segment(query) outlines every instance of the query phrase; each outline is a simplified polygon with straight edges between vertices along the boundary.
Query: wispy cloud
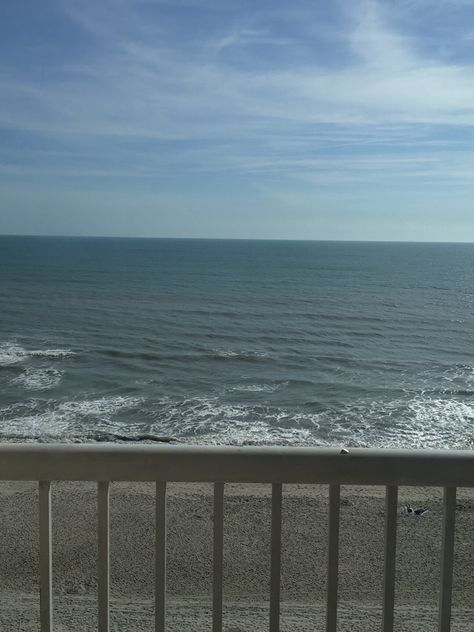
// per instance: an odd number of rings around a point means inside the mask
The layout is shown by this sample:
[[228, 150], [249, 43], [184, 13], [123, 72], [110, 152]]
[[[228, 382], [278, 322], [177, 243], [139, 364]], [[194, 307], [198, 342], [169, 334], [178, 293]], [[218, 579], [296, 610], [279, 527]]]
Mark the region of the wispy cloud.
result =
[[[463, 21], [449, 24], [450, 39], [426, 45], [426, 32], [418, 29], [414, 16], [423, 10], [423, 0], [404, 0], [396, 4], [373, 0], [327, 3], [275, 3], [271, 11], [258, 3], [234, 2], [107, 0], [99, 2], [71, 0], [57, 5], [58, 18], [77, 30], [78, 46], [57, 43], [65, 55], [48, 57], [48, 46], [43, 46], [41, 62], [30, 56], [26, 63], [12, 62], [13, 54], [0, 63], [0, 127], [9, 132], [0, 149], [0, 179], [37, 177], [160, 181], [178, 174], [205, 174], [211, 187], [212, 177], [270, 179], [277, 173], [291, 194], [294, 186], [317, 190], [356, 185], [369, 187], [381, 182], [455, 183], [472, 181], [474, 163], [470, 148], [474, 119], [474, 60], [443, 53], [443, 46], [456, 47], [455, 28], [464, 44], [473, 34]], [[444, 12], [468, 10], [470, 4], [457, 0], [444, 0], [436, 5], [438, 20]]]
[[[228, 138], [247, 136], [251, 139], [270, 130], [277, 136], [291, 135], [293, 126], [323, 123], [356, 125], [378, 123], [400, 124], [411, 123], [470, 125], [474, 123], [474, 66], [455, 66], [424, 58], [418, 54], [410, 39], [393, 32], [386, 23], [383, 12], [375, 2], [362, 2], [343, 25], [346, 30], [343, 42], [351, 53], [349, 61], [334, 68], [319, 64], [317, 52], [298, 55], [298, 65], [281, 71], [279, 64], [271, 65], [271, 57], [263, 70], [255, 59], [255, 69], [240, 66], [224, 56], [229, 48], [245, 49], [258, 42], [262, 56], [270, 54], [265, 48], [285, 45], [284, 37], [272, 36], [269, 28], [263, 30], [257, 25], [223, 33], [225, 24], [210, 34], [202, 33], [199, 41], [175, 40], [161, 36], [160, 18], [151, 27], [137, 11], [142, 5], [118, 3], [122, 12], [117, 15], [116, 6], [105, 3], [77, 3], [69, 16], [110, 45], [82, 63], [63, 62], [68, 79], [41, 81], [14, 79], [2, 83], [1, 91], [23, 107], [1, 113], [4, 124], [34, 131], [109, 136], [122, 135], [149, 138]], [[306, 49], [307, 41], [299, 46]]]

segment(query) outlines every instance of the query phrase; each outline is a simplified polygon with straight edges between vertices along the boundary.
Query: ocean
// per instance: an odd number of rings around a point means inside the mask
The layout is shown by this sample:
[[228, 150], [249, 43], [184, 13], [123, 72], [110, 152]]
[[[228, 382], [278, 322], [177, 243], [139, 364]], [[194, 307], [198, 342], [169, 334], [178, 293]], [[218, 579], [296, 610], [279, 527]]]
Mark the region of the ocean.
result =
[[84, 442], [155, 435], [169, 437], [185, 443], [386, 447], [471, 448], [474, 442], [474, 244], [444, 244], [23, 237], [0, 237], [0, 441]]

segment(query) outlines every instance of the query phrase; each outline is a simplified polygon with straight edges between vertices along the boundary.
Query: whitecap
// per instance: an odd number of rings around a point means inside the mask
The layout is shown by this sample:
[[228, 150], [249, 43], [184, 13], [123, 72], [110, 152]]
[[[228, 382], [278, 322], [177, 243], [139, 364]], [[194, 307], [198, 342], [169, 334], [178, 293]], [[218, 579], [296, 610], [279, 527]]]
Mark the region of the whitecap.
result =
[[26, 351], [27, 355], [34, 357], [59, 358], [70, 357], [76, 355], [74, 351], [67, 349], [46, 349], [42, 350], [36, 350]]
[[142, 398], [126, 396], [108, 396], [100, 398], [87, 400], [73, 400], [65, 402], [59, 404], [58, 411], [62, 414], [81, 417], [93, 416], [100, 417], [108, 417], [121, 410], [133, 407], [139, 404], [142, 400]]
[[230, 390], [234, 391], [247, 392], [262, 392], [271, 393], [276, 391], [280, 389], [284, 386], [288, 385], [288, 381], [275, 384], [261, 384], [239, 385], [231, 388]]
[[369, 403], [361, 402], [338, 410], [324, 411], [319, 414], [321, 428], [327, 431], [326, 439], [330, 444], [341, 443], [354, 447], [367, 447], [425, 449], [470, 449], [473, 445], [472, 427], [474, 420], [474, 408], [471, 403], [452, 399], [433, 398], [420, 395], [409, 400], [375, 401]]
[[275, 406], [226, 403], [218, 397], [199, 397], [182, 400], [165, 398], [141, 410], [150, 420], [150, 431], [156, 434], [166, 434], [190, 443], [244, 444], [253, 443], [261, 445], [301, 445], [396, 448], [469, 449], [474, 445], [474, 434], [472, 430], [474, 419], [474, 403], [449, 399], [435, 399], [420, 395], [409, 400], [398, 398], [388, 401], [362, 400], [317, 411], [297, 410]]
[[7, 438], [19, 440], [56, 440], [66, 438], [71, 435], [71, 425], [69, 420], [53, 411], [25, 416], [16, 417], [3, 421], [1, 425], [2, 435]]
[[32, 440], [51, 441], [82, 441], [91, 436], [91, 424], [84, 421], [94, 419], [93, 430], [97, 433], [114, 431], [123, 432], [124, 426], [113, 421], [113, 415], [122, 410], [132, 408], [142, 401], [140, 398], [122, 396], [106, 397], [87, 400], [75, 400], [63, 402], [36, 400], [31, 400], [25, 403], [15, 404], [0, 410], [0, 430], [3, 437], [12, 440], [28, 441]]
[[306, 429], [290, 428], [285, 429], [273, 426], [269, 423], [262, 421], [252, 423], [251, 425], [235, 421], [230, 427], [223, 428], [220, 432], [211, 433], [196, 437], [195, 442], [200, 444], [223, 445], [276, 445], [299, 446], [314, 444], [321, 445], [321, 442], [317, 442], [311, 432]]
[[37, 391], [50, 389], [56, 386], [60, 383], [62, 376], [62, 372], [58, 370], [49, 368], [43, 369], [39, 369], [27, 368], [25, 371], [13, 379], [12, 383], [22, 386], [28, 390], [35, 390]]
[[240, 350], [238, 351], [230, 349], [221, 349], [217, 348], [212, 350], [212, 353], [215, 357], [225, 359], [257, 360], [263, 360], [269, 357], [268, 353], [263, 351], [247, 350]]
[[6, 366], [16, 364], [24, 361], [30, 357], [35, 357], [53, 359], [57, 359], [74, 356], [76, 353], [69, 349], [59, 349], [55, 348], [51, 349], [38, 349], [28, 350], [16, 343], [6, 342], [2, 342], [0, 345], [0, 366]]
[[11, 343], [0, 343], [0, 366], [6, 366], [18, 363], [22, 361], [27, 357], [27, 353], [25, 349], [17, 344]]
[[190, 443], [229, 444], [237, 445], [250, 444], [271, 444], [306, 445], [310, 442], [316, 442], [317, 421], [306, 418], [296, 419], [292, 413], [276, 407], [228, 404], [220, 401], [218, 397], [198, 397], [185, 400], [173, 400], [165, 397], [156, 403], [152, 416], [154, 420], [151, 424], [150, 431], [155, 434], [172, 436]]

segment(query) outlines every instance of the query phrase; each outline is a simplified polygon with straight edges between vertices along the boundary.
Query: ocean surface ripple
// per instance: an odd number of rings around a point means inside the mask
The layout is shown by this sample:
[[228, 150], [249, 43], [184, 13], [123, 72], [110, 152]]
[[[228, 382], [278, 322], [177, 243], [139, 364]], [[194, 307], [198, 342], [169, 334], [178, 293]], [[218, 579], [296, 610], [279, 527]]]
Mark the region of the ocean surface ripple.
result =
[[474, 245], [442, 244], [114, 239], [0, 237], [0, 440], [14, 441], [75, 442], [156, 436], [191, 443], [249, 445], [266, 444], [379, 447], [472, 448], [474, 441]]

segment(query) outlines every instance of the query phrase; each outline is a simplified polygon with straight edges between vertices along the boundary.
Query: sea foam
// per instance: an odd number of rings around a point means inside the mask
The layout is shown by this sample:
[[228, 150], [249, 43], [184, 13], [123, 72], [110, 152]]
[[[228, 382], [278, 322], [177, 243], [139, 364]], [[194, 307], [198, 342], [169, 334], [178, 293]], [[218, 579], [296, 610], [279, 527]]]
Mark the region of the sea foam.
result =
[[27, 368], [23, 373], [12, 379], [12, 383], [19, 385], [28, 390], [32, 390], [39, 391], [51, 389], [59, 384], [62, 378], [63, 372], [52, 368], [41, 369]]
[[25, 361], [30, 357], [54, 359], [58, 359], [75, 356], [75, 352], [69, 349], [36, 349], [28, 350], [18, 344], [9, 342], [2, 342], [0, 345], [0, 366], [6, 366], [20, 363]]
[[14, 404], [0, 409], [2, 436], [6, 439], [28, 441], [32, 440], [51, 441], [80, 441], [85, 440], [95, 433], [106, 432], [123, 432], [123, 425], [113, 421], [113, 416], [120, 411], [133, 408], [141, 402], [140, 398], [121, 396], [111, 396], [99, 398], [59, 402], [53, 400], [44, 400], [32, 399], [25, 402]]

